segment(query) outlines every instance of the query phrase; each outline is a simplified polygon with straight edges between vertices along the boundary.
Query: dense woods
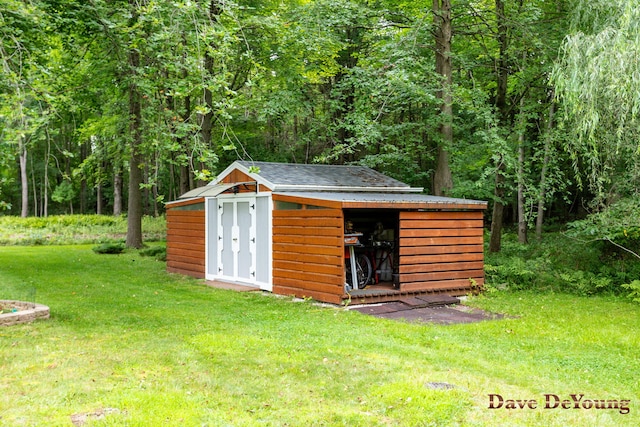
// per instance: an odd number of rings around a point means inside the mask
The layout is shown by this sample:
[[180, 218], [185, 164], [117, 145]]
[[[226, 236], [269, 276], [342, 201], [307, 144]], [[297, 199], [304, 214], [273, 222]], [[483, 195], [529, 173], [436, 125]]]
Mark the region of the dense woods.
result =
[[[574, 227], [599, 237], [640, 236], [640, 228], [631, 212], [637, 212], [640, 175], [638, 128], [640, 69], [638, 62], [640, 12], [631, 0], [435, 0], [429, 5], [423, 1], [303, 0], [276, 2], [269, 0], [183, 0], [154, 2], [147, 0], [0, 0], [0, 210], [7, 215], [44, 216], [60, 213], [128, 213], [127, 245], [137, 248], [142, 244], [140, 222], [143, 215], [161, 215], [164, 203], [209, 180], [235, 159], [311, 163], [361, 163], [434, 194], [489, 200], [490, 251], [500, 251], [502, 225], [516, 224], [520, 242], [527, 242], [529, 229], [541, 236], [545, 221], [566, 222], [592, 213], [591, 221]], [[608, 236], [599, 235], [591, 225], [600, 218], [616, 225]]]

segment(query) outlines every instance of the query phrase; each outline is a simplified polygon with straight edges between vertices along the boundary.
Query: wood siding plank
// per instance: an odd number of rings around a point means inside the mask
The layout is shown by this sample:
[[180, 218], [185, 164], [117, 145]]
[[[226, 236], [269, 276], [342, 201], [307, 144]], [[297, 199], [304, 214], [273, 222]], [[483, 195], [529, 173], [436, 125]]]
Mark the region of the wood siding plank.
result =
[[403, 264], [413, 265], [418, 264], [430, 264], [449, 263], [465, 261], [478, 261], [482, 262], [484, 258], [483, 253], [457, 253], [453, 254], [431, 255], [415, 255], [405, 256], [403, 260]]
[[290, 227], [281, 227], [280, 232], [281, 232], [286, 228], [287, 235], [311, 236], [311, 238], [306, 240], [308, 243], [313, 244], [313, 238], [317, 236], [335, 236], [343, 231], [343, 227], [300, 227], [292, 226]]
[[401, 283], [438, 281], [443, 280], [476, 278], [483, 277], [483, 270], [461, 270], [457, 271], [430, 272], [410, 273], [401, 274], [403, 282]]
[[336, 247], [343, 247], [344, 243], [344, 239], [343, 236], [316, 236], [311, 239], [307, 236], [299, 236], [283, 234], [276, 234], [274, 229], [273, 244], [279, 244], [288, 245], [305, 246], [309, 245], [313, 246]]
[[399, 249], [399, 255], [402, 256], [418, 255], [439, 254], [464, 253], [483, 253], [484, 246], [481, 244], [472, 245], [464, 244], [459, 245], [441, 246], [404, 246]]
[[204, 272], [205, 259], [196, 258], [191, 256], [187, 256], [181, 255], [173, 254], [171, 255], [172, 263], [175, 262], [180, 263], [189, 264], [202, 267]]
[[339, 257], [335, 255], [314, 254], [310, 253], [292, 252], [273, 252], [273, 260], [293, 262], [316, 264], [332, 266], [338, 266], [340, 263]]
[[483, 228], [448, 229], [450, 228], [442, 229], [423, 229], [401, 228], [399, 233], [401, 238], [406, 237], [458, 237], [479, 236], [483, 236]]
[[[459, 290], [465, 290], [470, 291], [474, 289], [469, 279], [459, 279], [457, 280], [448, 280], [424, 282], [407, 283], [402, 288], [403, 291], [411, 292], [420, 291], [436, 291]], [[477, 287], [481, 287], [484, 283], [484, 278], [474, 278]]]
[[483, 219], [483, 211], [407, 211], [402, 213], [403, 220], [427, 220], [432, 219], [436, 220], [449, 219], [461, 220], [470, 219]]
[[483, 261], [477, 261], [473, 262], [463, 262], [443, 263], [431, 264], [427, 265], [423, 264], [407, 265], [402, 264], [399, 268], [400, 274], [407, 273], [420, 273], [428, 271], [429, 273], [434, 272], [449, 272], [452, 277], [459, 272], [474, 270], [479, 270], [483, 268]]
[[464, 236], [460, 237], [453, 236], [451, 237], [423, 237], [403, 238], [400, 242], [401, 247], [437, 246], [447, 245], [448, 246], [453, 246], [469, 244], [483, 244], [483, 236]]
[[[339, 246], [331, 240], [329, 244], [325, 245], [306, 245], [284, 242], [279, 242], [281, 253], [289, 253], [306, 254], [319, 255], [340, 256], [338, 257], [344, 256], [344, 249], [342, 245]], [[339, 240], [335, 239], [338, 243]]]
[[286, 286], [292, 288], [296, 288], [296, 287], [302, 291], [318, 291], [324, 293], [333, 293], [337, 295], [339, 294], [342, 295], [344, 290], [344, 284], [340, 283], [339, 285], [335, 284], [329, 284], [322, 281], [314, 280], [313, 278], [305, 282], [304, 286], [300, 287], [298, 281], [292, 278], [284, 277], [279, 281], [279, 286]]
[[344, 270], [337, 265], [321, 264], [302, 262], [290, 261], [274, 260], [273, 265], [275, 269], [292, 272], [298, 272], [304, 268], [305, 273], [311, 273], [314, 275], [329, 276], [340, 275], [344, 276]]
[[274, 217], [273, 224], [276, 227], [282, 226], [287, 227], [332, 227], [332, 228], [336, 226], [336, 218], [328, 217], [317, 218], [315, 217]]
[[402, 229], [432, 229], [436, 228], [449, 229], [478, 228], [483, 228], [483, 220], [464, 220], [450, 219], [442, 220], [426, 219], [424, 220], [419, 220], [403, 221]]
[[342, 301], [342, 295], [339, 295], [333, 292], [321, 292], [313, 290], [301, 289], [295, 286], [290, 287], [281, 285], [274, 285], [273, 289], [274, 293], [285, 295], [290, 295], [295, 296], [299, 298], [312, 298], [317, 300], [335, 304], [340, 304]]

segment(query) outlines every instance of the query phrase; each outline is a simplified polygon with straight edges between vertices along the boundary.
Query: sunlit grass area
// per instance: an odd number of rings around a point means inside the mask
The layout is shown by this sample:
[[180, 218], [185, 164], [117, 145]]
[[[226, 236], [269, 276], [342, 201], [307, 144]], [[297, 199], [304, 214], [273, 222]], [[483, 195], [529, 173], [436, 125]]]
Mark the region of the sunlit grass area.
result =
[[[371, 317], [336, 307], [326, 307], [261, 293], [240, 293], [206, 287], [202, 281], [165, 273], [165, 264], [130, 250], [120, 255], [97, 255], [86, 245], [72, 246], [0, 247], [0, 299], [33, 299], [50, 307], [53, 316], [48, 320], [0, 329], [0, 425], [71, 425], [71, 416], [110, 410], [102, 419], [87, 417], [87, 425], [183, 425], [187, 426], [316, 425], [382, 426], [445, 425], [478, 426], [517, 425], [564, 426], [568, 425], [633, 426], [640, 424], [640, 358], [640, 305], [610, 297], [581, 297], [550, 293], [496, 292], [469, 300], [468, 304], [509, 315], [507, 319], [452, 326], [413, 324]], [[544, 409], [545, 393], [569, 400], [571, 394], [584, 394], [583, 399], [631, 399], [629, 414], [613, 409]], [[488, 409], [489, 394], [500, 394], [505, 399], [538, 400], [538, 409]], [[448, 383], [454, 388], [435, 388], [433, 383]]]
[[[56, 215], [47, 217], [34, 217], [22, 218], [14, 216], [0, 216], [0, 245], [49, 245], [95, 243], [122, 241], [126, 238], [127, 226], [127, 216], [93, 215]], [[145, 241], [155, 241], [166, 240], [166, 222], [164, 216], [156, 217], [145, 216], [142, 220], [143, 237]]]

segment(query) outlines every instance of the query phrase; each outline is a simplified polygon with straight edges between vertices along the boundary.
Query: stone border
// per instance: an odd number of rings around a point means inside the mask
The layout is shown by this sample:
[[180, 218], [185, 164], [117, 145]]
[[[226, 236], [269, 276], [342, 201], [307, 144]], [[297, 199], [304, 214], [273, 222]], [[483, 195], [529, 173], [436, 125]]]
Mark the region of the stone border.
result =
[[0, 304], [16, 306], [19, 310], [15, 312], [0, 314], [0, 326], [9, 326], [17, 324], [26, 323], [39, 319], [46, 319], [50, 317], [50, 312], [49, 307], [41, 304], [21, 301], [9, 300], [0, 300]]

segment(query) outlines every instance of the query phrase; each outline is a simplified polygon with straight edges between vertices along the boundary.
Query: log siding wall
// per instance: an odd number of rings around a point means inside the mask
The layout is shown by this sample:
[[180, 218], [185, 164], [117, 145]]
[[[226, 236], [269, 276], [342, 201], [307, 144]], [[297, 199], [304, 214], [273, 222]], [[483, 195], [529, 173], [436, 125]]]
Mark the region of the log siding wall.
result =
[[400, 291], [429, 291], [440, 292], [445, 291], [462, 294], [473, 290], [471, 278], [479, 286], [484, 283], [483, 255], [483, 212], [479, 211], [400, 211], [399, 257]]
[[297, 210], [273, 210], [273, 292], [286, 295], [294, 295], [298, 297], [310, 297], [324, 302], [341, 303], [344, 291], [345, 276], [344, 269], [344, 251], [343, 214], [341, 209], [301, 209]]
[[190, 210], [168, 209], [166, 213], [167, 225], [167, 271], [184, 274], [199, 278], [205, 278], [205, 210]]

